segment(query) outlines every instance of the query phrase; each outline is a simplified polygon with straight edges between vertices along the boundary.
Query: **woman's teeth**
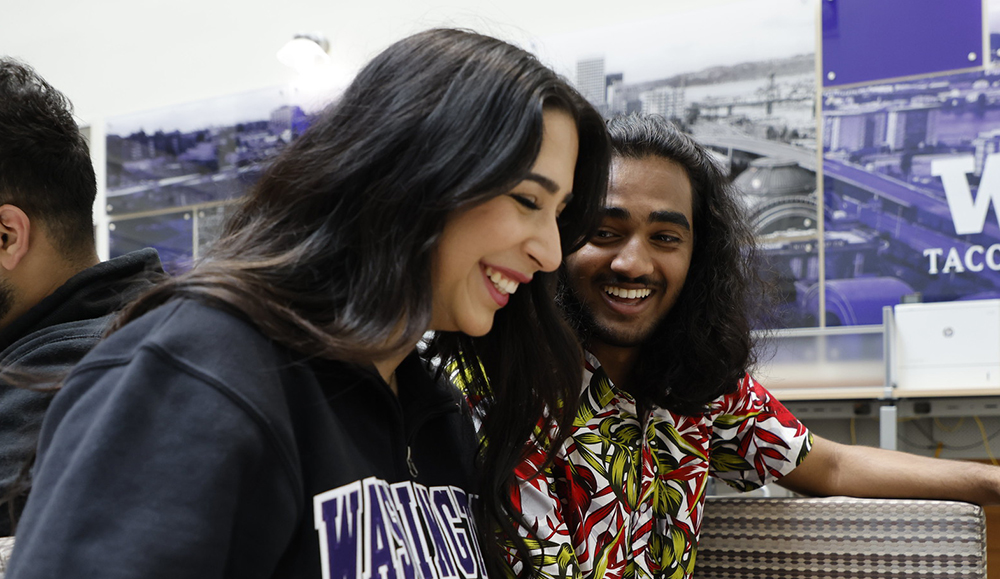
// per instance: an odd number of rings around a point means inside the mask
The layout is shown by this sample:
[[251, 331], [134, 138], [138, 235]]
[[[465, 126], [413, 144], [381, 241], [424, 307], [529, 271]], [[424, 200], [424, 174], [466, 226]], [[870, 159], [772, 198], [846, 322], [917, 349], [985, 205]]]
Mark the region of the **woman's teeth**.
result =
[[505, 277], [500, 273], [494, 270], [490, 267], [486, 267], [485, 270], [487, 276], [502, 295], [513, 294], [519, 286], [520, 283]]
[[608, 294], [615, 297], [626, 299], [640, 299], [648, 297], [651, 293], [651, 290], [647, 288], [641, 289], [628, 289], [612, 286], [606, 286], [602, 289]]

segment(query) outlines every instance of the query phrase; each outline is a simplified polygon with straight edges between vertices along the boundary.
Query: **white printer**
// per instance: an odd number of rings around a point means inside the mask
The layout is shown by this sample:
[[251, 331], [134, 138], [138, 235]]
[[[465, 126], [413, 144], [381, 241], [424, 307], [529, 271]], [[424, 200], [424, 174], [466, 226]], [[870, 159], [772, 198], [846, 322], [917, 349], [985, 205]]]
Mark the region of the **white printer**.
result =
[[893, 356], [895, 363], [896, 387], [901, 390], [951, 390], [1000, 389], [1000, 299], [902, 304], [894, 306]]

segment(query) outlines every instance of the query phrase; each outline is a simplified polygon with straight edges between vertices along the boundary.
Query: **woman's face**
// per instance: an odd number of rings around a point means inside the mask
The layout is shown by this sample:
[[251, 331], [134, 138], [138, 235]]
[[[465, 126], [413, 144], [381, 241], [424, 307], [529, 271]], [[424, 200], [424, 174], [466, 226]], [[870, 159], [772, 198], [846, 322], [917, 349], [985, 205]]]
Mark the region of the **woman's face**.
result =
[[578, 150], [578, 135], [573, 118], [561, 109], [546, 109], [543, 114], [543, 136], [539, 153], [528, 176], [506, 193], [470, 208], [454, 212], [448, 217], [434, 257], [432, 277], [433, 289], [432, 330], [459, 331], [471, 336], [482, 336], [491, 329], [495, 312], [506, 305], [510, 294], [517, 290], [519, 284], [529, 282], [536, 271], [554, 271], [561, 263], [561, 245], [556, 219], [570, 199]]

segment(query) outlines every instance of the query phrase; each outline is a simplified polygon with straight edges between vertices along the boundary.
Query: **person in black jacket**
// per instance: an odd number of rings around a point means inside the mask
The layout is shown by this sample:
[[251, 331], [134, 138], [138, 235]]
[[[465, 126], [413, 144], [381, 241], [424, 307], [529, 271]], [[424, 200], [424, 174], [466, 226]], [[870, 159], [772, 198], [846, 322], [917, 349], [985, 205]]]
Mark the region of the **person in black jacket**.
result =
[[0, 508], [0, 537], [11, 534], [11, 513], [16, 514], [24, 499], [19, 465], [33, 454], [42, 418], [52, 396], [43, 389], [20, 388], [29, 377], [62, 376], [97, 342], [125, 301], [151, 286], [162, 270], [155, 251], [147, 248], [100, 264], [95, 247], [92, 216], [96, 182], [88, 147], [73, 118], [70, 102], [28, 66], [9, 58], [0, 58], [0, 495], [10, 498], [8, 508]]
[[[568, 421], [580, 376], [582, 352], [553, 304], [554, 273], [564, 254], [585, 242], [605, 195], [609, 158], [606, 130], [599, 113], [562, 79], [520, 48], [473, 32], [437, 28], [400, 40], [376, 57], [307, 131], [280, 154], [226, 222], [222, 236], [192, 270], [168, 281], [129, 306], [114, 331], [73, 370], [52, 403], [41, 432], [32, 490], [19, 529], [7, 578], [76, 577], [482, 577], [505, 566], [494, 538], [497, 527], [509, 526], [514, 469], [546, 406]], [[486, 411], [481, 430], [489, 444], [480, 446], [468, 404], [442, 374], [463, 371], [470, 393]], [[429, 329], [435, 336], [421, 357], [415, 347]]]

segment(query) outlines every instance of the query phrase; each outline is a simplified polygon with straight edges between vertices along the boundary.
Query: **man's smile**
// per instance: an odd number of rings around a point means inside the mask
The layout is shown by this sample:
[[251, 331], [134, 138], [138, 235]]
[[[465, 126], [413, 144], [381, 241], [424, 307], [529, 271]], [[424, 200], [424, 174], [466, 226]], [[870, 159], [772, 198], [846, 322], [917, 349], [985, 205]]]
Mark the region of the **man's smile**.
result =
[[605, 285], [602, 289], [607, 294], [614, 297], [630, 300], [643, 299], [649, 296], [652, 292], [650, 288], [632, 289], [611, 285]]
[[624, 322], [630, 325], [639, 322], [657, 301], [656, 296], [660, 293], [656, 288], [644, 283], [626, 283], [610, 281], [598, 283], [600, 300], [607, 315], [618, 318], [620, 322]]

